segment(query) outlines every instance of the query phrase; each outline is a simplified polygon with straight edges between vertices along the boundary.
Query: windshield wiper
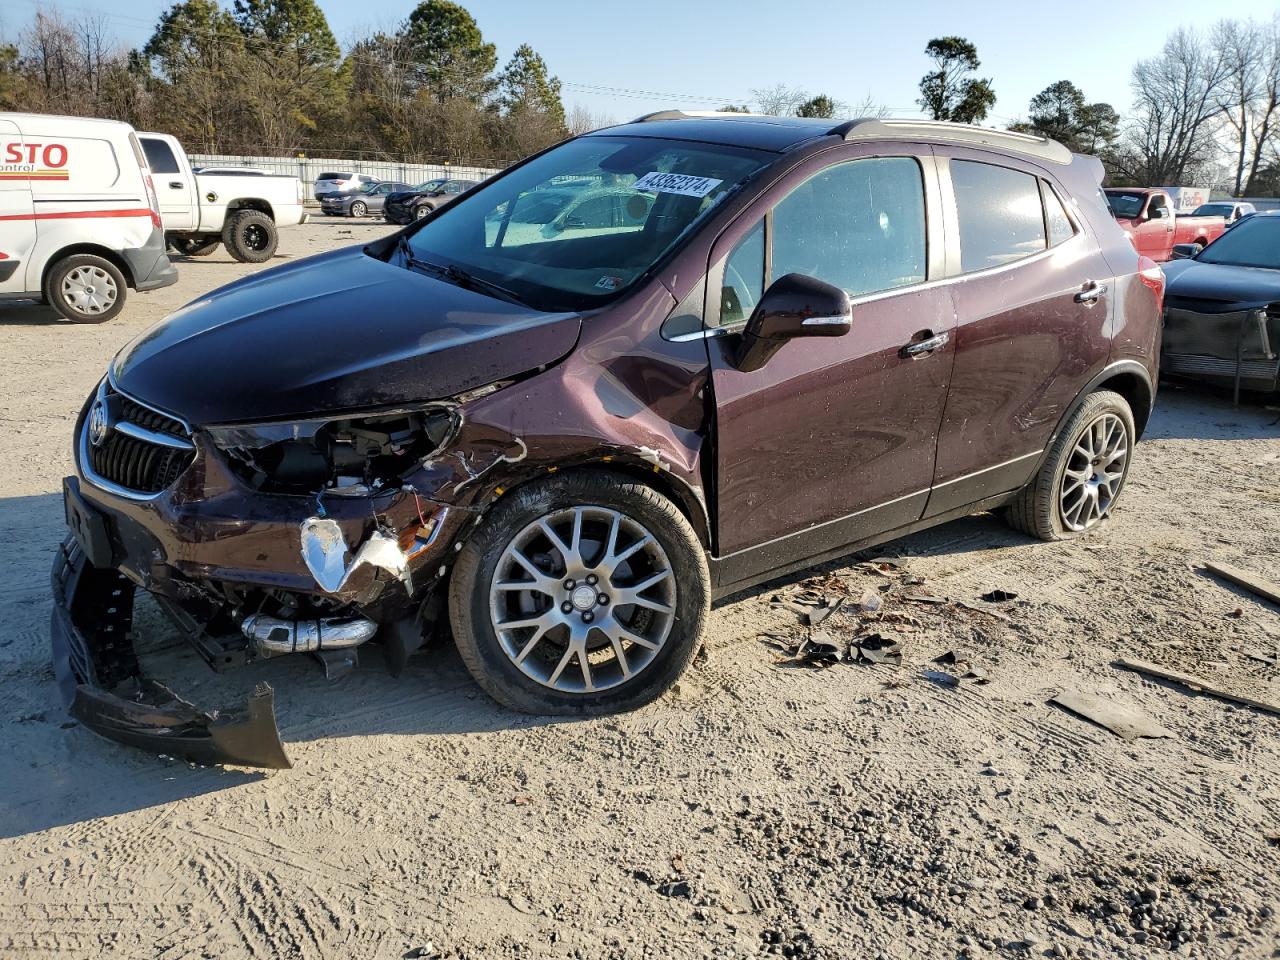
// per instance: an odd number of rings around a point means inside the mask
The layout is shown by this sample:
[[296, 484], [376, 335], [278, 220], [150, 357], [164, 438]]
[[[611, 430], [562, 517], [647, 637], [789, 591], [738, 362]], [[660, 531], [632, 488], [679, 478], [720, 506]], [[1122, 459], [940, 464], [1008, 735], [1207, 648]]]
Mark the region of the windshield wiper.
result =
[[485, 293], [508, 302], [524, 306], [528, 304], [513, 290], [469, 272], [462, 268], [451, 264], [441, 264], [418, 257], [414, 254], [406, 236], [401, 238], [398, 245], [405, 262], [409, 267], [434, 273], [455, 285]]

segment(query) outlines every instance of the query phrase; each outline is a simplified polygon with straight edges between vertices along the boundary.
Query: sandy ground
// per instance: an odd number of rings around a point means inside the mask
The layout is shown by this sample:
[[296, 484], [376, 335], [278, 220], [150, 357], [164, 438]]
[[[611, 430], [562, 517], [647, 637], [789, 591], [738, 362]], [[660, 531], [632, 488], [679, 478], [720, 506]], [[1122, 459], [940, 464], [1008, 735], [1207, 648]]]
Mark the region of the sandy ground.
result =
[[[722, 605], [713, 614], [707, 657], [670, 697], [636, 714], [585, 722], [550, 722], [502, 711], [476, 689], [450, 647], [428, 651], [394, 682], [371, 650], [356, 674], [330, 686], [312, 661], [291, 657], [218, 678], [186, 652], [146, 601], [138, 606], [147, 663], [200, 703], [226, 701], [269, 679], [296, 769], [274, 774], [198, 767], [121, 748], [65, 722], [47, 665], [48, 565], [62, 529], [59, 483], [67, 469], [75, 412], [118, 347], [178, 305], [249, 270], [223, 255], [182, 263], [178, 286], [133, 298], [122, 317], [101, 327], [67, 325], [38, 307], [0, 307], [0, 545], [0, 957], [741, 957], [1164, 956], [1280, 956], [1280, 719], [1114, 669], [1116, 656], [1138, 657], [1206, 676], [1243, 693], [1280, 702], [1277, 667], [1257, 661], [1280, 648], [1280, 612], [1203, 574], [1196, 564], [1215, 557], [1280, 579], [1280, 414], [1255, 400], [1235, 411], [1219, 394], [1165, 389], [1116, 518], [1085, 543], [1035, 544], [982, 515], [881, 547], [903, 566], [837, 562]], [[903, 641], [902, 665], [794, 666], [777, 651], [804, 636], [793, 611], [770, 600], [801, 585], [852, 599], [822, 627], [836, 639], [880, 631]], [[1140, 709], [1173, 735], [1129, 742], [1046, 702], [1063, 689], [1093, 693]], [[325, 221], [286, 232], [280, 257], [295, 257], [382, 234], [383, 224]], [[990, 681], [949, 687], [925, 675], [936, 655], [963, 646]], [[974, 602], [995, 587], [1019, 597], [983, 611], [910, 601], [912, 591]], [[879, 614], [855, 609], [867, 590], [881, 595]]]

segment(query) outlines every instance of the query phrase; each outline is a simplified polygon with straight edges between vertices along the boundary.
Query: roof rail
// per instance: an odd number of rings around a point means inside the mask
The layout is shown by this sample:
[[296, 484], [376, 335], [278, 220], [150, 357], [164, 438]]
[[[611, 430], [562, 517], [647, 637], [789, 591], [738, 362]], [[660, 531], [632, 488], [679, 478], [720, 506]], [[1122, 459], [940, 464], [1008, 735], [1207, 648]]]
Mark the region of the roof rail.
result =
[[978, 146], [993, 146], [1064, 165], [1072, 163], [1072, 155], [1069, 149], [1057, 141], [1033, 135], [942, 121], [916, 120], [882, 120], [871, 118], [861, 118], [842, 123], [830, 130], [830, 134], [842, 136], [846, 140], [893, 138], [914, 138], [935, 139]]
[[764, 114], [753, 114], [734, 111], [691, 111], [675, 109], [670, 109], [649, 113], [636, 118], [629, 122], [638, 123], [666, 120], [748, 116], [757, 117], [764, 117]]

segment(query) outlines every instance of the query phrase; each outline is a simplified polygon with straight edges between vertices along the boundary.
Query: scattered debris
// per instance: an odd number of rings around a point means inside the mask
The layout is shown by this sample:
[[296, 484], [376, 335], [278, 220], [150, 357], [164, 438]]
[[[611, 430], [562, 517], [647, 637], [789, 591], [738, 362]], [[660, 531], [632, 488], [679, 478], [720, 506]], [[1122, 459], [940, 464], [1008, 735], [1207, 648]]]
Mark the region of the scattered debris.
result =
[[992, 618], [1006, 622], [1011, 622], [1009, 617], [1003, 613], [988, 607], [976, 605], [963, 600], [956, 600], [953, 605], [957, 608], [979, 613]]
[[903, 599], [914, 602], [937, 605], [942, 605], [948, 602], [946, 598], [930, 594], [919, 592], [909, 592], [903, 594]]
[[954, 675], [958, 682], [966, 679], [976, 685], [983, 685], [989, 683], [985, 670], [977, 665], [971, 653], [965, 650], [953, 649], [938, 656], [934, 662], [943, 665], [952, 666]]
[[1172, 733], [1135, 707], [1123, 705], [1109, 698], [1104, 698], [1069, 690], [1064, 691], [1049, 699], [1049, 702], [1109, 730], [1127, 741], [1141, 737], [1152, 738], [1172, 738]]
[[869, 590], [864, 593], [862, 598], [859, 602], [859, 606], [862, 611], [872, 613], [879, 611], [883, 605], [883, 601], [879, 593]]
[[1001, 589], [994, 589], [980, 596], [982, 600], [989, 603], [1002, 603], [1009, 602], [1017, 598], [1018, 594], [1013, 592]]
[[872, 664], [900, 664], [902, 659], [902, 645], [896, 640], [879, 633], [874, 633], [856, 639], [850, 649], [850, 660]]
[[795, 653], [794, 658], [799, 660], [824, 666], [840, 662], [845, 656], [845, 648], [824, 631], [817, 631], [803, 641]]
[[922, 670], [922, 676], [926, 679], [943, 686], [951, 688], [957, 688], [960, 684], [960, 679], [951, 673], [928, 669]]
[[428, 941], [427, 943], [421, 946], [413, 948], [403, 954], [404, 960], [432, 960], [440, 956], [432, 942]]
[[655, 889], [660, 895], [673, 898], [691, 899], [693, 894], [691, 884], [686, 879], [678, 879], [664, 882], [657, 885]]
[[817, 607], [806, 612], [802, 619], [803, 623], [806, 617], [808, 625], [815, 626], [819, 625], [827, 619], [839, 609], [843, 603], [843, 599], [835, 599], [834, 602], [828, 601], [827, 606]]
[[1274, 667], [1277, 662], [1277, 657], [1273, 655], [1269, 655], [1253, 651], [1245, 651], [1245, 656], [1249, 659], [1262, 664], [1268, 667]]
[[1257, 700], [1216, 687], [1208, 681], [1143, 661], [1133, 661], [1122, 659], [1115, 662], [1115, 666], [1128, 670], [1145, 674], [1174, 682], [1198, 692], [1274, 714], [1280, 715], [1280, 704]]
[[525, 806], [530, 805], [533, 801], [532, 795], [524, 794], [519, 794], [513, 797], [512, 804], [515, 806]]
[[1204, 565], [1206, 569], [1262, 598], [1280, 607], [1280, 586], [1246, 570], [1229, 565], [1209, 561]]

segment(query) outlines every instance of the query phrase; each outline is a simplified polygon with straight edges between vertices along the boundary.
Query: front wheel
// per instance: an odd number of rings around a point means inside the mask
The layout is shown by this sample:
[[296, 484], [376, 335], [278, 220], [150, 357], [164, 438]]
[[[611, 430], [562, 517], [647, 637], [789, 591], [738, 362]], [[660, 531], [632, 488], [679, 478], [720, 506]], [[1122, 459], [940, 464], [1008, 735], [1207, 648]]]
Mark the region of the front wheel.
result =
[[77, 323], [102, 323], [110, 320], [122, 310], [126, 299], [126, 281], [120, 269], [104, 258], [89, 254], [75, 254], [56, 262], [48, 273], [45, 286], [45, 299], [62, 317]]
[[421, 220], [426, 218], [434, 209], [431, 205], [423, 204], [415, 208], [413, 215], [415, 220]]
[[1089, 395], [1064, 426], [1036, 477], [1004, 511], [1005, 519], [1016, 529], [1046, 541], [1070, 539], [1091, 532], [1110, 516], [1127, 477], [1136, 435], [1132, 412], [1127, 401], [1114, 391], [1101, 390]]
[[367, 213], [367, 205], [362, 201], [354, 201], [350, 207], [350, 215], [353, 217], [364, 217]]
[[501, 499], [460, 553], [450, 584], [450, 613], [455, 641], [464, 662], [480, 686], [503, 705], [529, 713], [567, 715], [599, 714], [633, 709], [653, 701], [672, 686], [696, 655], [709, 609], [710, 583], [705, 553], [688, 521], [670, 501], [649, 487], [605, 472], [561, 474], [523, 487]]

